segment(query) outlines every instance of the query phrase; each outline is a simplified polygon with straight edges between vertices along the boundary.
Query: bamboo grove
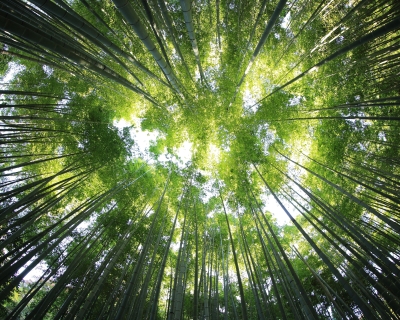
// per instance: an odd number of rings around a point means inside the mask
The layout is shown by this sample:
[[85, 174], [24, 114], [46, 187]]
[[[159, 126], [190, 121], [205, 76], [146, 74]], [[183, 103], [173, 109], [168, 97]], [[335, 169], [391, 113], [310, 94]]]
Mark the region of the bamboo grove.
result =
[[[0, 291], [1, 319], [400, 319], [400, 147], [400, 2], [396, 0], [178, 0], [28, 0], [3, 0], [0, 4], [1, 80], [0, 93]], [[157, 132], [157, 137], [144, 153], [135, 132]], [[191, 147], [191, 161], [183, 162], [177, 150], [189, 140]], [[124, 119], [129, 125], [119, 128], [114, 120]], [[288, 222], [278, 224], [278, 214], [285, 215]]]

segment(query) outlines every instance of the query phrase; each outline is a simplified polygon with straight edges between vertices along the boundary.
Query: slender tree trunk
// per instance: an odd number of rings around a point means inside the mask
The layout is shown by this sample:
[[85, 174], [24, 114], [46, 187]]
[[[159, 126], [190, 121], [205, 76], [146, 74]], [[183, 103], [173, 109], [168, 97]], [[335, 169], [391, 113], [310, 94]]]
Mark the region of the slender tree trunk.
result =
[[222, 203], [225, 216], [229, 234], [231, 245], [236, 271], [236, 275], [238, 280], [239, 290], [241, 298], [241, 301], [242, 319], [246, 320], [248, 319], [246, 302], [244, 294], [243, 286], [240, 274], [240, 271], [237, 259], [235, 247], [233, 240], [233, 239], [227, 213], [225, 207], [222, 196], [220, 191], [219, 190], [219, 195]]

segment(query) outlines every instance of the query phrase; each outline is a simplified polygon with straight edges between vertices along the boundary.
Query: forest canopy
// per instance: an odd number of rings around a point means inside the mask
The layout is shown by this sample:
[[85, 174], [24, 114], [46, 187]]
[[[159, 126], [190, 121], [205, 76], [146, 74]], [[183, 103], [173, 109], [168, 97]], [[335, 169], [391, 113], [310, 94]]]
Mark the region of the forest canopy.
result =
[[400, 2], [396, 0], [215, 0], [106, 0], [5, 0], [0, 2], [0, 249], [0, 319], [400, 319], [400, 151]]

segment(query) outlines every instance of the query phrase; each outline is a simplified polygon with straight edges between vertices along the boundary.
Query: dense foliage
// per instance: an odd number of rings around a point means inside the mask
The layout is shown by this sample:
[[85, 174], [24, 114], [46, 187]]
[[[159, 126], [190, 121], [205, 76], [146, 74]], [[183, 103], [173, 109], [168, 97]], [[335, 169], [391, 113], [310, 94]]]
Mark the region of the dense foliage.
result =
[[[219, 0], [213, 1], [168, 0], [70, 0], [7, 0], [0, 2], [1, 81], [0, 94], [0, 294], [2, 319], [324, 319], [400, 319], [400, 147], [400, 3], [396, 0], [315, 0]], [[143, 133], [157, 137], [143, 151]], [[183, 161], [185, 147], [191, 161]]]

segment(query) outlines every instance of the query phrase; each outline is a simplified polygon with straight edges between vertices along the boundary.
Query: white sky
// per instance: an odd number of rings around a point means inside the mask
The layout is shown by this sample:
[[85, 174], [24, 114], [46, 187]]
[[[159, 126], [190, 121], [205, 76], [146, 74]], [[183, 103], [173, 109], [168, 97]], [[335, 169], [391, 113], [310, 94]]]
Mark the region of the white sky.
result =
[[7, 83], [14, 79], [17, 73], [25, 69], [25, 66], [20, 65], [14, 62], [9, 62], [8, 67], [9, 65], [9, 67], [5, 75], [3, 75], [5, 76], [0, 78], [0, 89], [6, 89], [6, 87], [3, 83]]
[[[270, 212], [274, 218], [275, 218], [278, 225], [281, 226], [285, 225], [290, 223], [290, 220], [282, 208], [275, 199], [272, 195], [268, 195], [265, 193], [261, 195], [261, 198], [263, 205], [264, 210]], [[297, 216], [295, 215], [293, 210], [290, 210], [288, 204], [280, 198], [283, 204], [289, 211], [293, 216]]]
[[[141, 118], [133, 118], [131, 123], [123, 119], [117, 120], [119, 121], [114, 121], [114, 125], [121, 130], [125, 127], [130, 127], [133, 123], [134, 127], [130, 131], [132, 139], [134, 140], [134, 147], [133, 152], [135, 155], [135, 151], [139, 151], [140, 155], [144, 160], [150, 164], [154, 164], [155, 160], [151, 157], [149, 149], [152, 143], [157, 141], [157, 139], [161, 137], [160, 133], [156, 131], [141, 130], [141, 124], [140, 126]], [[192, 147], [193, 145], [190, 141], [186, 140], [177, 148], [174, 148], [173, 151], [176, 155], [172, 155], [167, 152], [162, 153], [158, 158], [158, 162], [165, 163], [171, 161], [175, 164], [180, 168], [185, 168], [187, 163], [191, 160], [192, 156]]]

